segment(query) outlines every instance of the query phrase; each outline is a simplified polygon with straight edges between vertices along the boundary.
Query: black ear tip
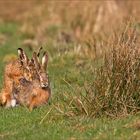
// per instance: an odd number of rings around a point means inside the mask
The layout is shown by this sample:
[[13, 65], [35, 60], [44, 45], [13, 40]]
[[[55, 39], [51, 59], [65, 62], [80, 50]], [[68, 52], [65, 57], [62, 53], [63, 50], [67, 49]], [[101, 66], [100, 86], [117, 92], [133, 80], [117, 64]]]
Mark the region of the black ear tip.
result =
[[43, 48], [42, 46], [41, 46], [38, 51], [37, 54], [38, 58], [40, 54], [40, 53]]
[[17, 49], [19, 56], [22, 52], [23, 54], [23, 49], [22, 48], [19, 48]]
[[22, 51], [24, 49], [21, 48], [16, 49]]
[[22, 55], [23, 51], [21, 48], [18, 48], [17, 51], [18, 51], [18, 55]]

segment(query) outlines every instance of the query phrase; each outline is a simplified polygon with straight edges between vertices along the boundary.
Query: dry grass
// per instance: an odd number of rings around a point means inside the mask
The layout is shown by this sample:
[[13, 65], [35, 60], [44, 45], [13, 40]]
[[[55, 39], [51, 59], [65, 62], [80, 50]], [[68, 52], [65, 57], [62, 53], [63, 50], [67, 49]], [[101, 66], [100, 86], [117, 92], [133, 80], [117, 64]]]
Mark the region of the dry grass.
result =
[[[45, 42], [50, 36], [49, 32], [53, 32], [53, 40], [58, 38], [59, 34], [64, 33], [74, 38], [78, 41], [84, 41], [98, 34], [109, 33], [112, 29], [117, 28], [122, 21], [127, 19], [131, 17], [131, 16], [139, 19], [140, 12], [139, 7], [140, 2], [138, 1], [133, 2], [129, 1], [115, 1], [117, 0], [109, 1], [89, 1], [91, 0], [82, 1], [78, 0], [74, 1], [69, 0], [63, 1], [52, 0], [54, 1], [46, 0], [40, 0], [42, 1], [33, 0], [25, 1], [17, 0], [13, 2], [9, 1], [1, 1], [0, 4], [1, 11], [0, 12], [0, 22], [11, 21], [18, 21], [21, 25], [21, 29], [20, 31], [24, 34], [26, 34], [27, 38], [31, 38], [38, 41], [40, 44], [43, 40]], [[62, 40], [66, 38], [64, 36]]]
[[94, 117], [106, 116], [114, 118], [123, 117], [128, 115], [137, 113], [140, 109], [140, 81], [139, 83], [140, 75], [140, 49], [138, 43], [138, 35], [135, 27], [133, 23], [128, 23], [125, 28], [120, 31], [112, 41], [107, 47], [112, 46], [111, 51], [106, 54], [104, 58], [104, 64], [99, 68], [94, 69], [93, 80], [95, 75], [97, 77], [92, 82], [86, 81], [82, 89], [77, 85], [76, 87], [72, 87], [72, 85], [66, 81], [65, 81], [68, 86], [72, 89], [72, 93], [63, 93], [60, 98], [65, 103], [56, 105], [59, 112], [67, 116], [70, 116], [84, 114], [87, 116]]
[[100, 110], [97, 112], [103, 112], [111, 116], [116, 116], [132, 114], [140, 110], [140, 103], [139, 105], [140, 99], [140, 85], [139, 81], [140, 77], [140, 57], [139, 47], [137, 44], [137, 36], [135, 31], [136, 30], [131, 27], [131, 28], [127, 26], [125, 30], [120, 34], [118, 39], [117, 44], [113, 40], [113, 45], [112, 52], [105, 57], [104, 61], [104, 65], [98, 70], [96, 75], [97, 75], [96, 79], [93, 85], [94, 95], [95, 96], [93, 102], [97, 102], [95, 103], [98, 104]]

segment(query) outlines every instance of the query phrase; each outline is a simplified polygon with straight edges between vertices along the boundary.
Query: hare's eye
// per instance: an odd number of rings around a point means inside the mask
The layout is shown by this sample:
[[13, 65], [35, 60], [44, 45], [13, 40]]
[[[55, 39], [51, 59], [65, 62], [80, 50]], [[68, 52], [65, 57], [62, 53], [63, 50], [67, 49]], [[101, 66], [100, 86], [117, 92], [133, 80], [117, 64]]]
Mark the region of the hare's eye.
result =
[[26, 82], [26, 79], [25, 78], [21, 78], [20, 77], [19, 82], [24, 83]]

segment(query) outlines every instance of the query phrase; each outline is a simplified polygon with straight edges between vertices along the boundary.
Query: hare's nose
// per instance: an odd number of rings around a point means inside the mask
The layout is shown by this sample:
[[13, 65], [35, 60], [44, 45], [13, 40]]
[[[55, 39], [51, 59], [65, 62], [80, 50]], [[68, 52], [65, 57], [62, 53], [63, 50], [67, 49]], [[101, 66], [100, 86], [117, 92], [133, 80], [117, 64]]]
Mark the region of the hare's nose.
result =
[[42, 83], [41, 86], [43, 88], [47, 88], [48, 87], [48, 83]]

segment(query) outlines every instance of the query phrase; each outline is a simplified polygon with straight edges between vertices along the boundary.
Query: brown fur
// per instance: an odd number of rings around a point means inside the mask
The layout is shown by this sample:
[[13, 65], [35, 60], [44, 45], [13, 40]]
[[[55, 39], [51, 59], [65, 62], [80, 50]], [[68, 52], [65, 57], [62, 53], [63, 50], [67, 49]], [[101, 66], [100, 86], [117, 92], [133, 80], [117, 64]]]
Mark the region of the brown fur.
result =
[[5, 66], [4, 74], [4, 78], [3, 87], [1, 94], [1, 99], [2, 105], [4, 105], [8, 107], [9, 105], [10, 107], [10, 102], [12, 97], [11, 92], [12, 94], [13, 84], [13, 80], [17, 86], [19, 82], [18, 83], [18, 78], [19, 80], [22, 76], [23, 78], [23, 70], [18, 60], [14, 60], [16, 61], [13, 61], [9, 63]]
[[48, 102], [49, 99], [51, 94], [51, 91], [49, 87], [48, 88], [44, 88], [44, 89], [40, 87], [39, 82], [38, 80], [34, 80], [31, 82], [26, 80], [26, 79], [22, 79], [20, 80], [20, 84], [16, 91], [15, 92], [15, 97], [18, 103], [24, 106], [30, 107], [29, 108], [31, 111], [32, 109]]
[[4, 86], [2, 90], [1, 97], [1, 101], [4, 106], [8, 107], [12, 106], [12, 102], [11, 104], [12, 99], [15, 99], [18, 104], [28, 106], [30, 110], [31, 110], [36, 107], [41, 105], [47, 103], [51, 93], [48, 76], [46, 72], [48, 57], [46, 53], [44, 54], [42, 59], [44, 63], [40, 64], [37, 53], [35, 51], [32, 59], [30, 61], [24, 52], [20, 47], [19, 50], [19, 60], [13, 61], [6, 65], [4, 73]]
[[45, 71], [47, 67], [47, 60], [48, 62], [47, 54], [45, 53], [42, 58], [43, 62], [41, 65], [38, 58], [37, 60], [37, 53], [34, 52], [33, 56], [33, 60], [30, 63], [30, 68], [29, 66], [31, 73], [32, 71], [32, 81], [29, 81], [24, 78], [23, 80], [23, 78], [19, 80], [20, 82], [19, 86], [18, 87], [16, 91], [15, 89], [16, 100], [17, 100], [19, 104], [23, 105], [28, 106], [31, 111], [32, 109], [48, 102], [49, 98], [50, 98], [51, 92], [49, 81], [49, 79], [47, 73]]

